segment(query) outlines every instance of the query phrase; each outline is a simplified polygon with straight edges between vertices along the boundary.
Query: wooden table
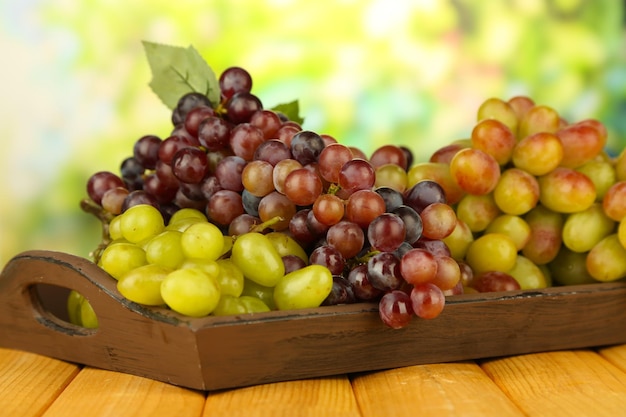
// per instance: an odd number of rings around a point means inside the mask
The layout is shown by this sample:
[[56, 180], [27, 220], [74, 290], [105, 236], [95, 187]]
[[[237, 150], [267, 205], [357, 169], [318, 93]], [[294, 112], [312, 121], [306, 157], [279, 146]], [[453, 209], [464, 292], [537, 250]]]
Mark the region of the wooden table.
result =
[[0, 415], [16, 417], [27, 416], [61, 417], [132, 416], [190, 416], [267, 417], [328, 416], [352, 417], [363, 416], [480, 416], [552, 416], [626, 416], [626, 344], [602, 348], [549, 352], [475, 361], [414, 366], [392, 370], [269, 384], [245, 388], [210, 392], [199, 392], [131, 375], [81, 366], [22, 351], [0, 348]]

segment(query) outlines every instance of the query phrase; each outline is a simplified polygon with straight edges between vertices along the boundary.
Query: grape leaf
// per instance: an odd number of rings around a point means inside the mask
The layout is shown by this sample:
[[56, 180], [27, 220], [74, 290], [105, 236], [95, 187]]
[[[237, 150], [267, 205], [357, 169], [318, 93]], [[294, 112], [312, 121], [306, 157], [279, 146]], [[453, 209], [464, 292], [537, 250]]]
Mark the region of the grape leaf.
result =
[[195, 91], [206, 95], [214, 107], [219, 104], [220, 96], [219, 84], [214, 72], [193, 46], [185, 48], [143, 41], [144, 48], [152, 73], [152, 79], [149, 84], [151, 88], [167, 107], [171, 109], [175, 108], [181, 96], [189, 92]]
[[291, 120], [301, 125], [305, 121], [299, 114], [299, 102], [296, 100], [290, 102], [277, 105], [270, 110], [283, 113], [286, 116]]

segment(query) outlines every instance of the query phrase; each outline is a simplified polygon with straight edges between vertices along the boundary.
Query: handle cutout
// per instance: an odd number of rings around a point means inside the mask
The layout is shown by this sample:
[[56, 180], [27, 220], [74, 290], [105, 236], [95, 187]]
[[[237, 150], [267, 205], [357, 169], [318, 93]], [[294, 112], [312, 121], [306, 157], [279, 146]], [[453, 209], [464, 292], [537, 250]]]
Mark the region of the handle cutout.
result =
[[53, 327], [74, 334], [80, 334], [87, 335], [95, 333], [98, 327], [98, 319], [96, 314], [91, 305], [85, 297], [76, 291], [68, 288], [51, 284], [38, 283], [30, 286], [29, 289], [31, 295], [32, 303], [39, 317], [44, 325]]

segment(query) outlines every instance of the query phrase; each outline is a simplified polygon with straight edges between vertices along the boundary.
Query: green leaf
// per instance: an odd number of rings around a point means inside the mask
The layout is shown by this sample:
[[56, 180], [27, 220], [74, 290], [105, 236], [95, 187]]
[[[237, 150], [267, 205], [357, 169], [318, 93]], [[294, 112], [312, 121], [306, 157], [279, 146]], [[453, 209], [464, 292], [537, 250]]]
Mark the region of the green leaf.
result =
[[219, 84], [214, 72], [193, 46], [185, 48], [143, 41], [144, 48], [152, 73], [152, 79], [148, 85], [170, 110], [175, 108], [180, 97], [189, 92], [197, 92], [207, 95], [213, 107], [219, 105], [220, 95]]
[[301, 125], [305, 121], [299, 114], [299, 101], [295, 100], [287, 103], [280, 104], [272, 108], [271, 110], [282, 113], [286, 116], [291, 120]]

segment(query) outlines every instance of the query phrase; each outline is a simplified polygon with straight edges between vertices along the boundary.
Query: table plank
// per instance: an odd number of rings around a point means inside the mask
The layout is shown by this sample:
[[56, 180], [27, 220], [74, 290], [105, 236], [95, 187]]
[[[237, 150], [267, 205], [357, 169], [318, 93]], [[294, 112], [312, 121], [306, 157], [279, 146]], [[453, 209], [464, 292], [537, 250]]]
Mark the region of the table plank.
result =
[[337, 376], [266, 384], [230, 390], [210, 392], [207, 398], [203, 417], [291, 417], [295, 416], [304, 417], [360, 417], [360, 415], [349, 380], [347, 376]]
[[84, 367], [45, 413], [43, 417], [82, 417], [86, 415], [93, 417], [100, 417], [109, 416], [114, 417], [155, 416], [163, 417], [198, 416], [202, 414], [205, 398], [204, 393], [132, 375], [87, 367]]
[[352, 384], [357, 401], [364, 417], [385, 415], [397, 417], [410, 416], [470, 416], [482, 417], [495, 416], [499, 417], [516, 416], [524, 416], [521, 412], [498, 388], [474, 362], [460, 362], [458, 363], [421, 365], [363, 374], [354, 377]]
[[610, 362], [623, 371], [626, 372], [626, 344], [621, 345], [613, 346], [598, 349], [598, 353], [605, 358]]
[[79, 366], [36, 354], [10, 349], [0, 348], [0, 409], [3, 415], [28, 417], [33, 416], [40, 416], [79, 372]]
[[626, 407], [626, 374], [596, 353], [590, 350], [575, 350], [530, 354], [483, 361], [480, 366], [510, 398], [529, 416], [604, 416], [611, 417], [624, 414]]

